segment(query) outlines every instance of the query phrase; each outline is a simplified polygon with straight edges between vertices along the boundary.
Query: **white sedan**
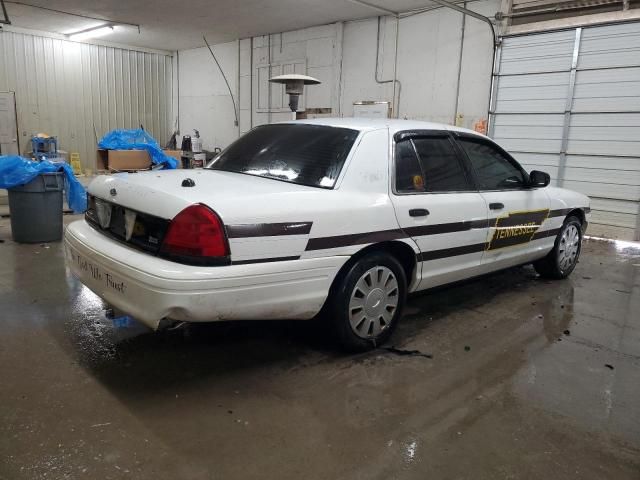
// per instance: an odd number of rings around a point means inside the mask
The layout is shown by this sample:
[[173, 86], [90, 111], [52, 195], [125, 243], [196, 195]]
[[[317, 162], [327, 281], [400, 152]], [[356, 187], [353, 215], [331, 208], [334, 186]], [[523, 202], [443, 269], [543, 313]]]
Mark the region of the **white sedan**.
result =
[[549, 175], [538, 171], [526, 172], [511, 156], [489, 138], [461, 128], [413, 121], [349, 119], [345, 118], [289, 122], [256, 127], [227, 148], [204, 169], [159, 171], [98, 177], [89, 187], [89, 208], [84, 219], [70, 224], [65, 233], [65, 255], [73, 274], [108, 303], [154, 329], [174, 323], [253, 319], [310, 319], [321, 313], [346, 349], [364, 350], [387, 340], [401, 316], [407, 294], [513, 266], [532, 263], [541, 276], [560, 279], [570, 275], [579, 258], [582, 236], [590, 216], [588, 196], [549, 186]]

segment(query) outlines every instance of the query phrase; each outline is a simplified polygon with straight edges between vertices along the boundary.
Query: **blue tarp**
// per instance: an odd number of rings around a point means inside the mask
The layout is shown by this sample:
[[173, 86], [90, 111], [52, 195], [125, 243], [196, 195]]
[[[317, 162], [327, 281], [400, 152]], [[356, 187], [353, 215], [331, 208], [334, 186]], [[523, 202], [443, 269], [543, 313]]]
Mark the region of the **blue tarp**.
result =
[[144, 150], [148, 151], [153, 165], [161, 165], [165, 169], [176, 169], [178, 165], [177, 160], [165, 154], [158, 142], [145, 131], [140, 128], [135, 130], [113, 130], [105, 135], [98, 144], [99, 149], [122, 150]]
[[69, 207], [76, 213], [81, 213], [85, 211], [87, 207], [86, 192], [84, 188], [76, 178], [71, 167], [65, 163], [54, 163], [47, 161], [43, 161], [39, 162], [28, 160], [19, 156], [12, 155], [8, 156], [0, 156], [0, 188], [7, 189], [26, 184], [42, 173], [50, 173], [63, 171], [66, 179], [64, 189]]

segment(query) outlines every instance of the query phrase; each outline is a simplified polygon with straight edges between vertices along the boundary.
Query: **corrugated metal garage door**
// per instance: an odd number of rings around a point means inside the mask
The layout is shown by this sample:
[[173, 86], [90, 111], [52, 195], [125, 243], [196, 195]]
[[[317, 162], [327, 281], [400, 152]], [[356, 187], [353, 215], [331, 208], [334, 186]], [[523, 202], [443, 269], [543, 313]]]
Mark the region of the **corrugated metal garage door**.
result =
[[540, 169], [549, 172], [555, 184], [590, 195], [593, 215], [590, 233], [615, 238], [640, 240], [640, 22], [631, 23], [504, 37], [499, 53], [498, 74], [495, 80], [490, 134], [529, 169]]

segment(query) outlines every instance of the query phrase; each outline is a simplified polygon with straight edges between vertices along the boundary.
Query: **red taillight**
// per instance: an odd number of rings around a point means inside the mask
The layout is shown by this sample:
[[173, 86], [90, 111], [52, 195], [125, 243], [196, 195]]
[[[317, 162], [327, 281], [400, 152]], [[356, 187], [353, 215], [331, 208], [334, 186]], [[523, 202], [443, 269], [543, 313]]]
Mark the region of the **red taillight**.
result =
[[216, 213], [202, 204], [196, 204], [186, 208], [176, 215], [170, 223], [159, 253], [163, 256], [167, 256], [185, 260], [190, 264], [189, 260], [196, 260], [217, 259], [229, 256], [229, 249], [222, 222]]

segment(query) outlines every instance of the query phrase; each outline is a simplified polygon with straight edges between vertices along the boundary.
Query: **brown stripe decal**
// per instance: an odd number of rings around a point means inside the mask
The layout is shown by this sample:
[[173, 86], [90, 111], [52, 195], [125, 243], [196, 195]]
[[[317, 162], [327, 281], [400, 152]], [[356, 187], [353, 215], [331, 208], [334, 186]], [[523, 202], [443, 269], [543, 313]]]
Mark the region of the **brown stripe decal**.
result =
[[325, 237], [309, 239], [306, 249], [306, 251], [332, 248], [336, 248], [346, 246], [374, 243], [404, 238], [407, 237], [401, 229], [373, 232], [369, 232], [329, 237]]
[[269, 236], [301, 235], [309, 234], [312, 226], [312, 222], [290, 222], [286, 223], [272, 223], [250, 224], [226, 225], [227, 234], [229, 238], [243, 238]]
[[411, 227], [406, 228], [403, 230], [398, 229], [375, 232], [369, 232], [331, 237], [315, 238], [309, 240], [306, 250], [314, 250], [380, 242], [404, 238], [467, 231], [473, 229], [484, 228], [488, 228], [488, 220], [477, 220], [473, 221], [469, 221]]
[[485, 250], [487, 243], [482, 243], [462, 246], [424, 252], [417, 255], [418, 261], [421, 262], [456, 256], [480, 252]]
[[557, 229], [553, 229], [542, 231], [537, 231], [533, 236], [531, 240], [535, 240], [552, 236], [556, 236], [559, 232], [561, 228], [555, 228]]
[[289, 261], [296, 260], [300, 259], [300, 256], [290, 256], [288, 257], [278, 257], [266, 258], [252, 259], [236, 261], [232, 261], [232, 265], [256, 264], [257, 263], [267, 263], [285, 261]]
[[473, 229], [488, 228], [489, 220], [476, 220], [472, 221], [455, 222], [443, 224], [429, 225], [410, 227], [404, 228], [404, 232], [409, 236], [413, 237], [457, 232], [466, 231]]
[[552, 210], [550, 211], [548, 216], [549, 218], [554, 217], [566, 216], [566, 215], [574, 209], [570, 208], [566, 209], [560, 209]]
[[[486, 250], [489, 244], [485, 242], [483, 243], [450, 248], [423, 252], [417, 255], [418, 262], [421, 262], [445, 258], [479, 252]], [[531, 240], [535, 240], [557, 235], [560, 230], [559, 228], [540, 232], [536, 232]]]
[[493, 234], [488, 246], [486, 250], [492, 250], [530, 242], [534, 234], [542, 225], [547, 218], [549, 213], [548, 209], [533, 211], [510, 212], [496, 219]]
[[[399, 229], [360, 233], [309, 239], [306, 251], [367, 244], [413, 237], [433, 235], [466, 231], [473, 229], [488, 228], [496, 224], [497, 218], [485, 220], [478, 220], [408, 227], [403, 230]], [[573, 209], [550, 210], [547, 218], [565, 216]], [[554, 234], [550, 231], [538, 232], [530, 239], [533, 240], [547, 236], [556, 235], [557, 231], [553, 230]], [[456, 247], [448, 250], [456, 251], [464, 247]], [[514, 221], [510, 220], [506, 222], [515, 225]], [[584, 212], [589, 209], [583, 208]]]

